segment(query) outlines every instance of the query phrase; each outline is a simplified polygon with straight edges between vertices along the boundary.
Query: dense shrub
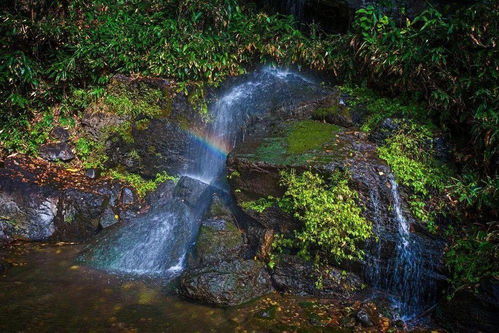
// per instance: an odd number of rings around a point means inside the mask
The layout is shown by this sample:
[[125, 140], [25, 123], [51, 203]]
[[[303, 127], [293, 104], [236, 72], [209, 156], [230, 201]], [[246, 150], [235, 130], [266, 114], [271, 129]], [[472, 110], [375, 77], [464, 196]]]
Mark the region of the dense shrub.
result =
[[363, 241], [372, 236], [372, 224], [362, 216], [362, 208], [357, 204], [358, 194], [348, 186], [348, 175], [338, 171], [332, 174], [330, 178], [326, 180], [323, 176], [307, 171], [297, 175], [293, 170], [281, 173], [281, 185], [287, 189], [277, 204], [304, 224], [291, 235], [282, 235], [277, 237], [273, 247], [280, 251], [296, 249], [299, 255], [319, 265], [331, 263], [338, 263], [344, 260], [362, 259], [364, 252], [359, 246]]

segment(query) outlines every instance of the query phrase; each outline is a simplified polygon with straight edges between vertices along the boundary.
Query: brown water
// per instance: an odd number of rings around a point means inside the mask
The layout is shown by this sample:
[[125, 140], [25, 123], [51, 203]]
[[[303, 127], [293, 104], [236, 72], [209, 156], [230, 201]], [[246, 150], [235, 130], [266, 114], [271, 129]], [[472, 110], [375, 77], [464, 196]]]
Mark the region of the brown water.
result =
[[80, 245], [30, 243], [21, 243], [0, 249], [0, 256], [12, 266], [0, 276], [0, 332], [219, 332], [346, 332], [339, 327], [338, 317], [344, 314], [330, 304], [320, 303], [306, 299], [284, 297], [274, 294], [247, 305], [230, 309], [215, 308], [186, 301], [171, 295], [167, 287], [159, 281], [151, 280], [129, 280], [77, 265], [74, 260], [81, 249]]

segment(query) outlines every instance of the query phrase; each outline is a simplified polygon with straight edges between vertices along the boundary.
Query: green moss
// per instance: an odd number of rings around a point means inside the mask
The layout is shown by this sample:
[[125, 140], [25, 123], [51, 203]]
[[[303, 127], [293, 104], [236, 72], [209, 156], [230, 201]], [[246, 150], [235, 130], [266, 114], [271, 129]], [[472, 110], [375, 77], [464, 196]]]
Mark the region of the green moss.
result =
[[312, 159], [318, 158], [317, 150], [323, 148], [326, 143], [332, 143], [336, 133], [339, 131], [340, 127], [333, 125], [311, 120], [306, 120], [289, 124], [279, 132], [272, 137], [264, 138], [255, 151], [254, 155], [248, 157], [270, 163], [292, 165], [302, 165]]
[[339, 127], [334, 125], [322, 123], [317, 121], [309, 120], [305, 120], [293, 124], [287, 137], [287, 151], [292, 154], [298, 154], [319, 148], [326, 142], [332, 139], [339, 129]]
[[317, 109], [313, 111], [312, 117], [315, 119], [324, 120], [329, 117], [327, 116], [336, 115], [341, 115], [347, 117], [349, 116], [349, 108], [345, 106], [342, 106], [338, 104], [333, 104], [333, 105], [326, 107], [322, 107]]
[[166, 172], [158, 173], [155, 178], [151, 180], [147, 180], [140, 176], [140, 175], [119, 170], [111, 170], [108, 175], [113, 178], [129, 184], [134, 188], [135, 188], [139, 196], [140, 197], [144, 197], [148, 193], [155, 190], [158, 185], [169, 180], [176, 180], [176, 178], [169, 175]]
[[145, 116], [150, 118], [154, 118], [159, 116], [163, 116], [165, 112], [160, 106], [165, 98], [164, 93], [160, 90], [149, 87], [143, 83], [139, 84], [137, 88], [131, 88], [124, 84], [120, 83], [115, 83], [111, 85], [106, 94], [103, 101], [109, 112], [112, 112], [122, 116], [129, 116], [134, 118], [140, 116]]

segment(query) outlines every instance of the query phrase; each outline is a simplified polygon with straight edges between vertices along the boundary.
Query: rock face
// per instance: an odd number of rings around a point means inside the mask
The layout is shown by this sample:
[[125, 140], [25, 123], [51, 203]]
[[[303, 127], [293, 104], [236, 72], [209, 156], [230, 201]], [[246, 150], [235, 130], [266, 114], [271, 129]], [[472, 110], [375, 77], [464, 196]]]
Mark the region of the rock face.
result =
[[[133, 112], [124, 112], [117, 106], [104, 102], [94, 104], [86, 109], [83, 117], [82, 124], [89, 137], [105, 146], [103, 153], [107, 154], [106, 168], [122, 168], [129, 172], [139, 174], [145, 178], [154, 178], [157, 173], [165, 171], [172, 175], [184, 174], [186, 165], [191, 162], [189, 151], [194, 141], [190, 132], [191, 128], [201, 129], [205, 124], [198, 111], [194, 109], [188, 101], [185, 95], [176, 93], [169, 82], [161, 79], [143, 78], [134, 79], [120, 75], [116, 75], [107, 89], [119, 99], [123, 98], [131, 100], [135, 108]], [[150, 100], [146, 98], [151, 95], [156, 96]]]
[[465, 289], [458, 291], [450, 301], [446, 301], [442, 303], [437, 310], [437, 317], [439, 322], [445, 327], [454, 332], [496, 332], [499, 325], [499, 280], [491, 278], [481, 281], [477, 292], [476, 293], [471, 290]]
[[[229, 155], [227, 164], [230, 184], [237, 203], [254, 221], [255, 227], [249, 230], [248, 238], [257, 240], [260, 248], [268, 247], [263, 236], [270, 232], [287, 233], [297, 228], [301, 225], [293, 218], [275, 205], [260, 211], [248, 210], [246, 203], [270, 196], [281, 197], [285, 191], [279, 184], [279, 171], [293, 169], [302, 171], [311, 169], [326, 176], [337, 170], [347, 170], [351, 178], [350, 186], [359, 193], [359, 203], [363, 208], [365, 217], [371, 222], [378, 241], [373, 240], [362, 245], [368, 254], [362, 262], [344, 264], [343, 268], [351, 272], [359, 274], [372, 285], [401, 294], [403, 298], [414, 299], [425, 295], [435, 298], [437, 285], [440, 281], [442, 242], [417, 231], [425, 228], [415, 228], [420, 223], [412, 217], [404, 200], [406, 195], [402, 189], [395, 188], [394, 178], [385, 162], [378, 158], [376, 144], [368, 140], [366, 134], [334, 125], [311, 120], [293, 121], [280, 121], [270, 121], [253, 129], [245, 142], [236, 147]], [[288, 278], [294, 275], [279, 267], [274, 282], [284, 290], [302, 293], [316, 293], [316, 290], [304, 288], [310, 282], [305, 279], [288, 282]], [[410, 230], [417, 230], [409, 233], [411, 244], [418, 244], [416, 249], [418, 261], [406, 259], [404, 249], [399, 246], [401, 242], [401, 223]], [[414, 266], [403, 266], [414, 280], [414, 284], [394, 291], [401, 284], [397, 281], [403, 276], [395, 268], [407, 264]], [[297, 269], [301, 270], [306, 268], [298, 265]], [[425, 299], [427, 303], [435, 299]], [[334, 282], [331, 289], [335, 291]]]
[[[119, 220], [118, 213], [120, 209], [116, 200], [120, 185], [100, 182], [89, 183], [86, 177], [72, 174], [40, 161], [34, 161], [22, 156], [7, 158], [0, 172], [0, 239], [9, 240], [19, 239], [32, 240], [57, 240], [72, 241], [85, 239], [95, 234], [100, 228], [110, 226]], [[82, 186], [75, 186], [77, 182]]]

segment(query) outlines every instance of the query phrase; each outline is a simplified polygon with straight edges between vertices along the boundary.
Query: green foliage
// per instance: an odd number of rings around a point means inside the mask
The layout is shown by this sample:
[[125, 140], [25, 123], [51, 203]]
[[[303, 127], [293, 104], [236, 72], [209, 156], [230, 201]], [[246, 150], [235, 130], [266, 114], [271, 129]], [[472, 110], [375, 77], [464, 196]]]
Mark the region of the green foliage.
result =
[[440, 198], [443, 192], [449, 184], [450, 170], [437, 161], [433, 156], [432, 137], [432, 133], [427, 127], [419, 125], [415, 123], [410, 123], [403, 126], [399, 132], [386, 140], [386, 144], [378, 148], [379, 157], [386, 160], [396, 177], [397, 181], [413, 192], [410, 198], [409, 204], [412, 214], [419, 220], [426, 223], [428, 228], [432, 231], [435, 231], [435, 219], [438, 214], [442, 212], [442, 204]]
[[358, 196], [356, 192], [350, 189], [346, 175], [339, 172], [334, 172], [330, 179], [326, 180], [321, 176], [308, 171], [298, 176], [294, 170], [281, 173], [281, 183], [286, 189], [284, 196], [279, 201], [279, 206], [285, 210], [291, 212], [293, 216], [303, 223], [303, 227], [288, 236], [282, 235], [276, 238], [273, 248], [279, 252], [288, 249], [297, 249], [300, 256], [312, 261], [318, 265], [362, 258], [364, 251], [358, 247], [360, 243], [372, 236], [372, 226], [362, 215], [362, 210], [356, 203]]
[[46, 142], [49, 136], [50, 131], [54, 126], [54, 117], [51, 113], [47, 112], [40, 115], [39, 119], [36, 121], [28, 121], [24, 116], [20, 119], [11, 119], [6, 121], [4, 128], [0, 129], [0, 146], [8, 151], [15, 151], [25, 153], [36, 154], [40, 145]]
[[147, 180], [137, 174], [116, 170], [110, 170], [109, 176], [113, 178], [129, 184], [137, 191], [138, 195], [142, 198], [148, 193], [155, 190], [159, 184], [163, 183], [169, 180], [176, 180], [176, 178], [167, 174], [166, 172], [157, 173], [155, 179]]
[[436, 161], [432, 155], [433, 150], [432, 145], [432, 133], [428, 128], [412, 123], [405, 126], [395, 135], [387, 139], [385, 145], [378, 148], [379, 156], [389, 164], [399, 181], [404, 185], [412, 189], [414, 193], [419, 194], [424, 196], [429, 195], [431, 190], [444, 190], [448, 174], [448, 170]]
[[[102, 102], [104, 108], [109, 112], [115, 113], [122, 116], [127, 116], [131, 118], [143, 117], [154, 118], [164, 114], [159, 104], [164, 98], [162, 90], [156, 89], [147, 88], [144, 84], [139, 84], [137, 88], [133, 88], [131, 89], [123, 84], [117, 83], [113, 83], [106, 92]], [[170, 109], [166, 111], [169, 113]]]
[[453, 178], [449, 187], [452, 197], [456, 198], [461, 203], [468, 207], [472, 207], [479, 210], [488, 209], [494, 209], [499, 207], [499, 176], [492, 177], [488, 176], [481, 178], [475, 173], [471, 172], [466, 172], [459, 178]]
[[377, 125], [383, 120], [390, 117], [399, 117], [413, 119], [428, 125], [427, 110], [419, 103], [412, 101], [408, 98], [399, 98], [395, 97], [391, 98], [382, 97], [379, 93], [367, 88], [354, 85], [346, 85], [339, 87], [342, 92], [348, 94], [348, 104], [354, 107], [358, 106], [367, 109], [367, 115], [361, 129], [366, 132], [370, 132]]
[[[477, 228], [473, 228], [466, 230], [464, 234], [457, 237], [445, 254], [445, 259], [446, 265], [451, 273], [450, 280], [453, 290], [468, 286], [475, 284], [484, 278], [491, 277], [499, 275], [499, 235], [497, 231], [497, 224], [491, 224], [489, 231]], [[451, 231], [449, 232], [451, 237], [456, 237], [456, 233]]]
[[277, 201], [274, 197], [270, 196], [266, 198], [260, 198], [254, 201], [250, 201], [244, 202], [241, 205], [242, 208], [246, 210], [250, 210], [255, 211], [259, 213], [261, 213], [267, 209], [275, 205]]
[[499, 4], [495, 1], [482, 0], [469, 7], [465, 7], [446, 17], [433, 8], [429, 8], [412, 19], [406, 18], [400, 23], [387, 17], [377, 9], [370, 7], [358, 11], [354, 24], [357, 36], [353, 38], [352, 44], [356, 50], [356, 59], [369, 80], [395, 94], [405, 94], [417, 96], [428, 106], [425, 117], [439, 121], [440, 125], [451, 130], [456, 137], [464, 137], [465, 149], [473, 152], [477, 158], [475, 162], [486, 169], [492, 161], [491, 157], [497, 152], [499, 130], [499, 88], [497, 84], [499, 63], [497, 44], [497, 36], [499, 32]]

